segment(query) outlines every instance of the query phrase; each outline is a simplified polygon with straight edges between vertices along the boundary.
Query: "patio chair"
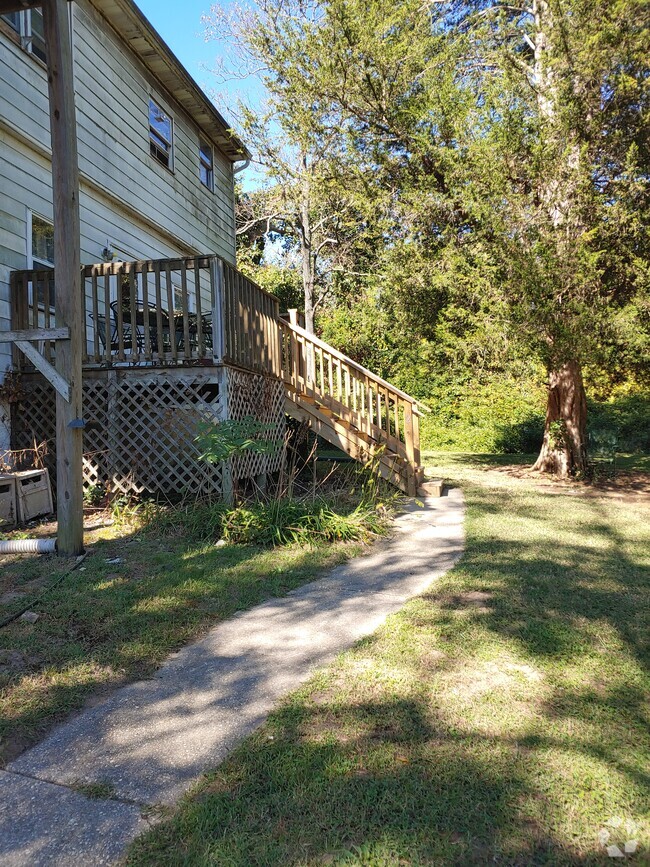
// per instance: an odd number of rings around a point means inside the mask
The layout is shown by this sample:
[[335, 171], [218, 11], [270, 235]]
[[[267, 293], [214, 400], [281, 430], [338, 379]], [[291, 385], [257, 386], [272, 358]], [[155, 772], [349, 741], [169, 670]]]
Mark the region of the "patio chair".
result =
[[102, 346], [105, 351], [109, 342], [111, 352], [119, 350], [119, 344], [117, 332], [117, 327], [112, 317], [110, 320], [110, 338], [107, 340], [107, 320], [106, 316], [102, 314], [98, 314], [96, 318], [92, 313], [90, 317], [94, 322]]

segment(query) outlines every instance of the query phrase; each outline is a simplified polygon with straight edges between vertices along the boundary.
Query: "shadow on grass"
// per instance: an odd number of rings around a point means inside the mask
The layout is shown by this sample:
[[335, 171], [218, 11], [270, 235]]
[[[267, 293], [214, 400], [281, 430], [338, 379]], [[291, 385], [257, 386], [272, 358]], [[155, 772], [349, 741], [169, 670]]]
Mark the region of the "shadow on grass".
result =
[[450, 731], [442, 719], [437, 725], [416, 700], [389, 700], [314, 707], [308, 703], [293, 704], [274, 714], [269, 725], [247, 741], [185, 805], [180, 816], [137, 841], [128, 860], [128, 865], [170, 865], [227, 864], [233, 867], [338, 864], [387, 865], [410, 864], [445, 865], [519, 864], [601, 864], [600, 856], [580, 854], [567, 843], [555, 839], [535, 821], [521, 816], [519, 806], [531, 793], [530, 771], [521, 753], [521, 745], [508, 739]]
[[[650, 781], [643, 767], [643, 744], [647, 742], [647, 688], [639, 673], [647, 661], [647, 575], [634, 532], [618, 529], [607, 504], [528, 492], [521, 496], [475, 488], [470, 494], [468, 548], [460, 565], [344, 658], [344, 662], [297, 695], [186, 800], [176, 817], [136, 843], [129, 860], [130, 865], [295, 865], [350, 864], [380, 867], [391, 865], [602, 865], [607, 859], [596, 835], [609, 815], [640, 816]], [[493, 523], [500, 513], [515, 523]]]
[[[343, 547], [266, 550], [252, 546], [190, 544], [179, 535], [138, 531], [125, 534], [116, 540], [94, 542], [82, 569], [73, 572], [36, 607], [40, 619], [33, 625], [19, 619], [0, 632], [0, 766], [40, 739], [56, 723], [91, 698], [98, 698], [124, 683], [150, 675], [168, 655], [204, 632], [207, 628], [270, 597], [281, 596], [296, 587], [317, 577], [321, 569], [343, 559], [357, 548]], [[0, 592], [23, 594], [0, 607], [3, 615], [43, 593], [70, 564], [55, 558], [29, 558], [2, 567]]]

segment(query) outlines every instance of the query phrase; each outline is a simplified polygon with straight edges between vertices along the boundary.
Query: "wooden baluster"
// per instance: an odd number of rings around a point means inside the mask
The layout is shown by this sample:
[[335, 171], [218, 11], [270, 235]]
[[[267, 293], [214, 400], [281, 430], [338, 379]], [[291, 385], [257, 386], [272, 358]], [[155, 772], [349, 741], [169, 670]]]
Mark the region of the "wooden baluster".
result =
[[[162, 298], [160, 268], [160, 262], [157, 260], [152, 263], [154, 278], [154, 285], [156, 316], [157, 342], [157, 351], [159, 360], [164, 358], [165, 351], [164, 342], [164, 325], [162, 303]], [[173, 326], [173, 322], [170, 314], [168, 314], [168, 322], [170, 330]]]
[[375, 417], [375, 427], [379, 429], [376, 435], [381, 436], [382, 423], [381, 412], [381, 395], [379, 386], [374, 382], [373, 387], [374, 413]]
[[364, 376], [364, 415], [366, 423], [366, 432], [371, 434], [372, 412], [372, 398], [369, 380], [368, 380], [367, 376]]
[[110, 305], [110, 267], [104, 268], [104, 310], [105, 332], [105, 339], [104, 356], [107, 363], [111, 363], [111, 350], [113, 327], [112, 311]]
[[[16, 327], [20, 330], [29, 330], [30, 312], [29, 288], [31, 281], [32, 293], [32, 297], [37, 293], [34, 272], [25, 272], [22, 273], [20, 280], [20, 288], [17, 292], [17, 320], [18, 324]], [[25, 357], [18, 348], [14, 346], [14, 364], [19, 369], [24, 369], [26, 362]]]
[[258, 321], [258, 317], [257, 292], [248, 280], [246, 281], [249, 306], [251, 345], [250, 366], [254, 369], [259, 368], [258, 341], [259, 336]]
[[[98, 290], [98, 267], [93, 265], [91, 276], [91, 297], [92, 309], [93, 331], [93, 357], [95, 362], [100, 362], [101, 358], [100, 350], [99, 331], [99, 313]], [[83, 358], [86, 360], [86, 348], [84, 348]], [[50, 316], [46, 314], [46, 324]]]
[[245, 279], [249, 314], [250, 340], [250, 353], [249, 364], [252, 369], [259, 367], [258, 344], [258, 337], [259, 333], [258, 326], [258, 319], [257, 292], [248, 280]]
[[149, 312], [148, 291], [148, 274], [149, 262], [143, 262], [140, 276], [142, 291], [143, 324], [144, 334], [144, 351], [147, 362], [152, 360], [152, 352], [150, 330]]
[[226, 314], [227, 343], [228, 347], [228, 355], [231, 360], [236, 360], [238, 349], [237, 334], [238, 326], [237, 322], [238, 312], [230, 266], [224, 264], [224, 280], [226, 288], [227, 309]]
[[195, 299], [197, 330], [196, 340], [197, 338], [197, 356], [202, 359], [205, 355], [205, 349], [203, 332], [202, 311], [201, 288], [201, 274], [199, 258], [194, 258], [194, 265]]
[[181, 260], [181, 291], [182, 305], [183, 327], [183, 334], [184, 346], [183, 355], [186, 360], [192, 358], [192, 349], [190, 341], [189, 316], [187, 277], [187, 260]]
[[416, 477], [416, 487], [420, 480], [419, 469], [421, 462], [420, 439], [420, 430], [419, 413], [416, 406], [413, 404], [412, 411], [413, 437], [413, 447], [412, 451]]
[[261, 338], [260, 303], [260, 293], [249, 283], [251, 296], [253, 303], [252, 307], [253, 313], [254, 354], [253, 359], [253, 366], [261, 369], [262, 363]]
[[405, 448], [406, 458], [410, 466], [407, 475], [407, 492], [409, 496], [413, 496], [417, 495], [415, 473], [414, 469], [415, 463], [415, 433], [413, 407], [411, 403], [404, 401], [404, 414]]
[[283, 368], [282, 345], [281, 346], [282, 333], [280, 324], [279, 303], [276, 299], [272, 301], [273, 309], [273, 327], [274, 351], [274, 371], [278, 376], [282, 376]]
[[394, 415], [395, 437], [397, 440], [402, 441], [400, 430], [399, 398], [395, 397], [394, 400]]
[[37, 292], [34, 275], [32, 271], [31, 277], [26, 271], [22, 277], [22, 290], [20, 301], [20, 314], [21, 328], [25, 329], [29, 328], [30, 305], [29, 290], [31, 280], [32, 296]]
[[247, 343], [245, 325], [245, 303], [242, 294], [242, 289], [240, 276], [237, 272], [233, 272], [233, 283], [236, 299], [237, 307], [238, 337], [238, 352], [237, 359], [240, 364], [245, 365], [246, 357], [246, 349]]
[[263, 367], [266, 372], [269, 372], [269, 365], [270, 357], [269, 350], [270, 332], [269, 327], [268, 304], [269, 300], [267, 296], [263, 294], [262, 299], [261, 313], [262, 321], [262, 344], [261, 348], [262, 352], [262, 361]]
[[270, 372], [270, 359], [269, 342], [270, 338], [269, 321], [269, 301], [268, 296], [264, 295], [262, 297], [261, 315], [262, 319], [262, 334], [261, 338], [262, 344], [261, 348], [262, 352], [263, 367], [266, 372]]
[[233, 289], [236, 301], [237, 317], [237, 361], [244, 366], [246, 349], [244, 321], [244, 304], [241, 292], [241, 283], [239, 275], [236, 271], [233, 271]]
[[176, 313], [174, 305], [174, 297], [170, 263], [167, 261], [165, 265], [166, 289], [168, 306], [170, 321], [170, 350], [172, 361], [176, 363], [178, 356], [176, 340]]
[[390, 403], [389, 391], [385, 386], [382, 390], [383, 413], [384, 429], [389, 438], [391, 435], [391, 426]]
[[44, 273], [41, 271], [37, 271], [32, 282], [32, 290], [31, 319], [31, 328], [35, 330], [39, 328], [38, 313], [38, 294], [39, 284], [43, 283]]
[[245, 366], [249, 368], [252, 367], [254, 356], [254, 342], [253, 319], [252, 300], [250, 296], [250, 287], [247, 280], [241, 275], [240, 282], [245, 315], [246, 354], [245, 357]]
[[129, 263], [128, 268], [128, 279], [130, 303], [131, 327], [131, 341], [132, 353], [136, 360], [139, 360], [139, 330], [137, 320], [137, 287], [135, 267], [134, 263]]
[[124, 297], [123, 284], [127, 279], [125, 266], [121, 266], [117, 272], [117, 299], [116, 303], [118, 338], [118, 361], [125, 361], [125, 343], [123, 313], [123, 305]]
[[[10, 285], [10, 302], [11, 330], [19, 330], [21, 327], [19, 316], [19, 297], [21, 291], [17, 277], [17, 272], [13, 271], [9, 275]], [[18, 361], [21, 353], [15, 345], [11, 344], [12, 361], [15, 368], [19, 368]]]

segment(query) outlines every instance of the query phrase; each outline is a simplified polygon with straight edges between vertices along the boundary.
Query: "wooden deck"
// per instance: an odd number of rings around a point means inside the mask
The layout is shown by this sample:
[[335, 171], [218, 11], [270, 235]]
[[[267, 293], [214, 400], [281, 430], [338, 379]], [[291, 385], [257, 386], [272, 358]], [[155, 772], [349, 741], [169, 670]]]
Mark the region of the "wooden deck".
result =
[[[161, 367], [226, 363], [277, 376], [281, 373], [280, 349], [276, 323], [279, 319], [278, 301], [218, 256], [92, 264], [81, 269], [84, 301], [84, 367], [142, 366]], [[26, 270], [12, 272], [12, 329], [17, 331], [55, 327], [54, 270]], [[40, 349], [48, 361], [55, 362], [54, 342], [45, 340]], [[16, 350], [14, 360], [17, 369], [23, 371], [32, 369], [23, 354]]]
[[[161, 414], [165, 416], [165, 446], [176, 487], [182, 487], [187, 476], [173, 446], [174, 417], [187, 420], [182, 436], [191, 439], [199, 418], [223, 419], [250, 416], [284, 421], [284, 412], [309, 423], [315, 432], [361, 462], [374, 461], [383, 476], [413, 496], [421, 482], [419, 439], [419, 413], [416, 400], [297, 325], [294, 317], [289, 322], [279, 316], [278, 301], [218, 256], [97, 264], [83, 267], [84, 319], [84, 400], [105, 427], [113, 431], [111, 448], [116, 456], [121, 449], [133, 452], [132, 443], [155, 465], [155, 435]], [[52, 271], [16, 271], [12, 276], [12, 328], [14, 332], [56, 328]], [[22, 352], [15, 348], [15, 365], [45, 401], [46, 389]], [[132, 407], [123, 423], [122, 447], [116, 442], [115, 407], [118, 399]], [[55, 364], [54, 341], [42, 340], [32, 346]], [[33, 406], [30, 424], [46, 431], [50, 424], [40, 424]], [[121, 486], [128, 485], [128, 466], [122, 466]], [[217, 387], [218, 406], [205, 398]], [[156, 470], [160, 485], [165, 472]], [[277, 387], [284, 397], [277, 403]], [[94, 437], [99, 453], [101, 438]], [[88, 429], [85, 440], [94, 439]], [[174, 369], [182, 376], [170, 377]]]

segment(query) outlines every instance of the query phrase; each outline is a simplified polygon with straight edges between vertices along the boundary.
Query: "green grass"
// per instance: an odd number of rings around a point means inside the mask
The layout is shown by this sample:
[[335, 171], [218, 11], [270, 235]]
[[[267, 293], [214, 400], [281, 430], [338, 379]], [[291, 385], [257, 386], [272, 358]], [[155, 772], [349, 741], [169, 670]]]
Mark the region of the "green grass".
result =
[[127, 862], [131, 865], [219, 865], [225, 867], [324, 865], [602, 865], [610, 862], [597, 836], [611, 816], [638, 823], [639, 850], [632, 863], [649, 862], [648, 613], [650, 558], [650, 505], [641, 497], [582, 496], [582, 487], [547, 488], [505, 472], [502, 461], [444, 456], [445, 464], [430, 467], [430, 474], [463, 485], [468, 505], [466, 555], [454, 570], [284, 702], [264, 726], [242, 744], [220, 768], [200, 782], [173, 816], [134, 844]]
[[[90, 553], [80, 569], [71, 573], [33, 609], [41, 616], [33, 625], [19, 619], [0, 631], [0, 766], [41, 738], [53, 724], [91, 698], [132, 680], [148, 676], [169, 654], [205, 631], [209, 626], [271, 596], [278, 596], [316, 577], [321, 570], [361, 551], [361, 543], [289, 546], [270, 550], [252, 545], [215, 546], [214, 541], [198, 541], [182, 523], [160, 521], [149, 528], [115, 526], [87, 533], [86, 544]], [[0, 621], [27, 603], [48, 588], [74, 561], [24, 555], [0, 558]], [[120, 563], [106, 562], [119, 557]]]

